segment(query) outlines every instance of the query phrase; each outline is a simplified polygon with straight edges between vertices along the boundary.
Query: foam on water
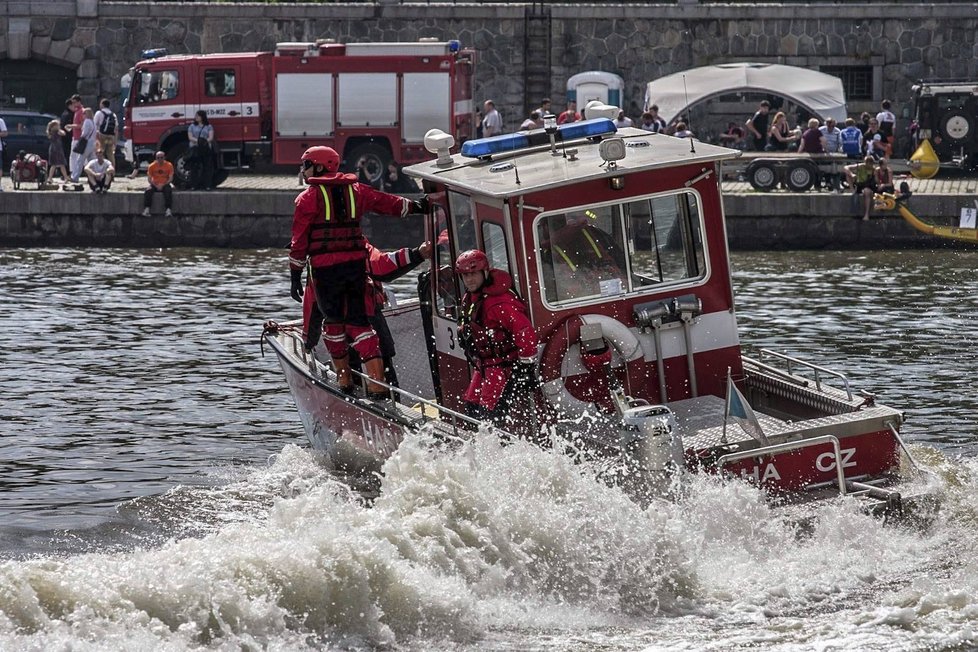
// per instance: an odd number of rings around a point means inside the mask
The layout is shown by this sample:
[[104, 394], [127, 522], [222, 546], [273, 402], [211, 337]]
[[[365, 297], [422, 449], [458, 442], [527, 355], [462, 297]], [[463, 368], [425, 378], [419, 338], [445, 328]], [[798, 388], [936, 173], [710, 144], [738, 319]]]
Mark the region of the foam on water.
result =
[[678, 503], [658, 502], [645, 509], [594, 478], [594, 470], [524, 443], [502, 446], [488, 434], [452, 451], [437, 449], [425, 434], [410, 437], [386, 466], [382, 492], [370, 506], [326, 472], [311, 454], [290, 444], [267, 466], [223, 485], [180, 496], [187, 522], [174, 538], [152, 548], [0, 563], [0, 649], [74, 650], [311, 649], [350, 647], [541, 649], [674, 649], [727, 650], [738, 646], [768, 649], [885, 649], [974, 644], [978, 618], [978, 576], [974, 560], [978, 463], [940, 462], [951, 489], [941, 522], [925, 533], [885, 526], [842, 500], [822, 508], [810, 534], [803, 537], [749, 485], [692, 477], [687, 497]]

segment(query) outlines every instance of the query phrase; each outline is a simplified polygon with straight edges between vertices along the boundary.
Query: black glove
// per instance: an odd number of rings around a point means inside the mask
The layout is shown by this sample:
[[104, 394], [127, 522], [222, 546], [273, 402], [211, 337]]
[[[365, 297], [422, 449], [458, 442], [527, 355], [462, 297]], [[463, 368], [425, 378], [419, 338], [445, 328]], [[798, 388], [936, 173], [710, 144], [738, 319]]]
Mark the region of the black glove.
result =
[[304, 291], [302, 284], [302, 269], [290, 269], [291, 277], [291, 284], [290, 293], [292, 298], [297, 302], [301, 303]]
[[410, 201], [409, 212], [413, 214], [427, 214], [430, 206], [427, 195], [422, 195], [421, 198]]
[[515, 390], [526, 392], [531, 392], [536, 390], [540, 385], [540, 381], [537, 370], [537, 365], [533, 362], [517, 361], [513, 367], [511, 381]]

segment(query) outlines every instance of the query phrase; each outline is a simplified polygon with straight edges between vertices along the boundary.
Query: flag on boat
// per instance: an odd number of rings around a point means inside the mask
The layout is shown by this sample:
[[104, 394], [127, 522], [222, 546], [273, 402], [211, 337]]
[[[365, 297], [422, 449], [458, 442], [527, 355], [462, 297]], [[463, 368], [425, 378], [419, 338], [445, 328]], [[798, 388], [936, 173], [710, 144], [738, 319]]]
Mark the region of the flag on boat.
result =
[[728, 380], [726, 409], [724, 419], [724, 428], [725, 430], [728, 416], [752, 437], [766, 447], [769, 442], [761, 427], [755, 414], [743, 394], [739, 391], [728, 372]]

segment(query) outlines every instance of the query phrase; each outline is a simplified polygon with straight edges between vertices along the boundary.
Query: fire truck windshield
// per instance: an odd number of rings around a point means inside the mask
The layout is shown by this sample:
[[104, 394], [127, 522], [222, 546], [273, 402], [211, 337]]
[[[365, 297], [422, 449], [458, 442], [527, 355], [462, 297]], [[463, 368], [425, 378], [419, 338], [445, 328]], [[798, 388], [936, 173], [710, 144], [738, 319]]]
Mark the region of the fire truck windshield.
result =
[[135, 90], [135, 100], [137, 104], [149, 104], [174, 99], [179, 95], [179, 72], [175, 70], [139, 70], [136, 75], [133, 86]]

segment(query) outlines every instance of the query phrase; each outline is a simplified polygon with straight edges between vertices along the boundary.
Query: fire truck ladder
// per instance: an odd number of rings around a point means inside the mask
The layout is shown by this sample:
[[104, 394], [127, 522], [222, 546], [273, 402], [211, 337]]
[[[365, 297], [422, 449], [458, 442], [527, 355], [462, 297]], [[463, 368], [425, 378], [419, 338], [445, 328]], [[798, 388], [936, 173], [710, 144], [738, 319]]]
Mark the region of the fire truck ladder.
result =
[[[525, 8], [524, 31], [524, 112], [521, 120], [540, 105], [541, 100], [551, 95], [551, 8], [543, 2], [532, 2]], [[558, 97], [557, 104], [563, 104]]]

